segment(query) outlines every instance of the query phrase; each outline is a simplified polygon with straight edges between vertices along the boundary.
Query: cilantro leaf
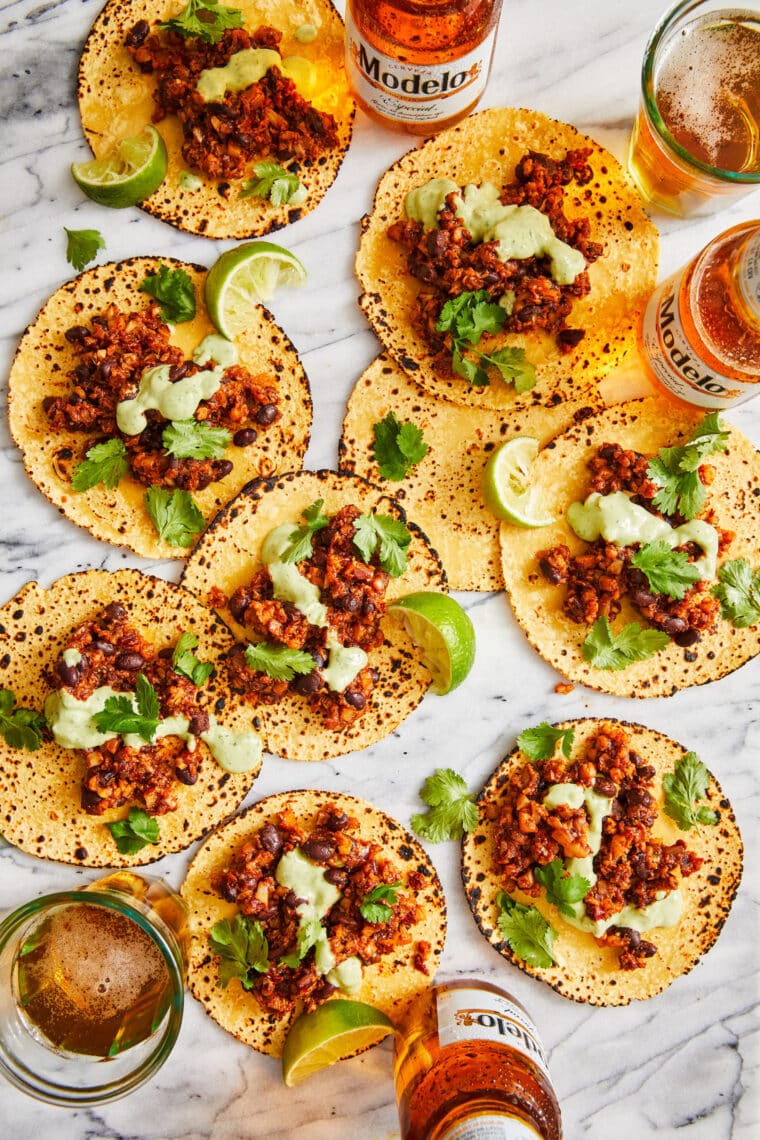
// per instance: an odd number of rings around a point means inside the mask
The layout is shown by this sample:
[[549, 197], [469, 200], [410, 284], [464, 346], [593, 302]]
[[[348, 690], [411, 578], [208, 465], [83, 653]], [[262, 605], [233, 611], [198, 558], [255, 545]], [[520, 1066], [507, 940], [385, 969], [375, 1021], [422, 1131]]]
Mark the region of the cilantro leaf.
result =
[[436, 331], [450, 333], [452, 346], [452, 370], [475, 386], [487, 386], [490, 382], [488, 367], [496, 368], [505, 383], [514, 383], [517, 393], [532, 389], [536, 382], [535, 367], [526, 360], [523, 348], [505, 346], [489, 354], [475, 348], [484, 333], [494, 334], [501, 330], [507, 317], [506, 309], [492, 300], [486, 289], [473, 292], [464, 292], [445, 302], [435, 326]]
[[562, 858], [557, 857], [545, 866], [536, 866], [533, 873], [537, 882], [544, 887], [548, 901], [556, 906], [561, 913], [570, 917], [574, 917], [576, 912], [571, 904], [581, 902], [589, 890], [592, 883], [582, 875], [566, 875]]
[[148, 743], [152, 743], [159, 721], [159, 701], [154, 688], [143, 674], [137, 674], [134, 698], [125, 694], [110, 697], [106, 700], [103, 709], [93, 715], [93, 721], [99, 732], [113, 732], [121, 735], [128, 734], [137, 734]]
[[140, 290], [159, 300], [163, 319], [168, 323], [180, 323], [194, 319], [196, 312], [196, 302], [194, 285], [185, 270], [178, 268], [172, 269], [161, 263], [157, 273], [149, 274], [141, 283]]
[[159, 536], [171, 545], [181, 547], [191, 547], [197, 535], [204, 529], [205, 523], [203, 516], [187, 490], [152, 487], [145, 492], [144, 500], [147, 511], [155, 526]]
[[94, 229], [72, 230], [64, 227], [67, 238], [66, 259], [78, 271], [84, 270], [85, 266], [96, 258], [98, 251], [106, 249], [106, 243], [99, 231]]
[[104, 824], [112, 834], [119, 852], [125, 854], [132, 854], [138, 852], [148, 845], [155, 845], [158, 841], [160, 833], [159, 821], [141, 809], [133, 807], [129, 809], [128, 818]]
[[661, 449], [650, 462], [647, 471], [648, 477], [660, 487], [652, 503], [666, 515], [680, 514], [687, 519], [693, 518], [702, 510], [706, 496], [706, 489], [699, 476], [699, 467], [705, 457], [711, 454], [725, 450], [730, 435], [721, 425], [719, 413], [715, 412], [705, 416], [685, 445]]
[[665, 632], [653, 629], [644, 629], [636, 622], [629, 623], [617, 634], [613, 634], [607, 617], [600, 617], [594, 623], [589, 633], [582, 644], [582, 653], [585, 660], [598, 668], [617, 670], [625, 669], [632, 661], [647, 659], [666, 646], [671, 640]]
[[253, 987], [256, 973], [264, 973], [269, 969], [268, 944], [261, 923], [238, 913], [231, 924], [227, 918], [214, 924], [208, 935], [209, 944], [212, 952], [221, 958], [218, 969], [217, 986], [224, 989], [233, 978], [238, 978], [244, 989], [249, 990]]
[[271, 162], [264, 161], [254, 164], [253, 169], [256, 178], [243, 180], [240, 197], [255, 197], [268, 198], [273, 205], [278, 206], [290, 202], [302, 186], [299, 178], [279, 164]]
[[120, 481], [127, 473], [129, 469], [126, 446], [121, 438], [115, 437], [93, 446], [86, 451], [86, 458], [77, 465], [72, 477], [72, 488], [79, 492], [84, 492], [101, 483], [110, 490], [117, 487]]
[[195, 36], [207, 43], [217, 44], [222, 38], [226, 29], [242, 27], [244, 22], [243, 13], [238, 9], [220, 5], [217, 0], [189, 0], [188, 4], [174, 17], [158, 25], [161, 30], [173, 31], [185, 37]]
[[538, 726], [524, 730], [517, 738], [517, 745], [523, 753], [533, 760], [544, 760], [552, 757], [557, 743], [561, 741], [562, 753], [569, 759], [574, 738], [574, 729], [558, 729], [546, 722], [542, 722]]
[[554, 951], [555, 930], [543, 917], [536, 907], [524, 905], [512, 899], [504, 892], [499, 892], [496, 901], [500, 912], [497, 918], [497, 923], [499, 930], [515, 955], [534, 967], [548, 968], [557, 961]]
[[12, 691], [4, 688], [0, 690], [0, 734], [11, 748], [22, 748], [36, 752], [41, 746], [40, 732], [47, 724], [44, 716], [34, 710], [22, 707], [15, 707], [15, 696]]
[[420, 792], [420, 798], [432, 809], [424, 813], [412, 815], [410, 823], [416, 834], [432, 843], [437, 843], [449, 839], [460, 839], [464, 832], [471, 832], [477, 824], [478, 810], [463, 778], [452, 769], [437, 768], [432, 776], [427, 777]]
[[754, 570], [746, 559], [735, 559], [725, 562], [718, 570], [719, 584], [713, 587], [712, 593], [721, 603], [721, 615], [724, 619], [732, 622], [736, 628], [746, 628], [760, 622], [760, 569]]
[[368, 923], [376, 924], [388, 921], [392, 914], [392, 908], [398, 902], [398, 893], [401, 887], [401, 882], [397, 881], [390, 884], [381, 883], [366, 892], [358, 908], [362, 916]]
[[532, 389], [536, 383], [536, 375], [535, 366], [530, 362], [526, 360], [524, 348], [505, 346], [491, 354], [482, 353], [481, 358], [486, 364], [496, 367], [505, 383], [513, 382], [516, 393], [520, 393]]
[[287, 966], [293, 969], [297, 968], [311, 949], [321, 942], [325, 941], [327, 937], [326, 932], [319, 917], [314, 916], [302, 922], [298, 929], [296, 951], [279, 959], [278, 964]]
[[354, 523], [355, 532], [353, 542], [360, 552], [365, 562], [369, 563], [379, 546], [379, 561], [382, 568], [392, 577], [399, 577], [407, 570], [406, 549], [411, 542], [411, 533], [402, 521], [390, 516], [381, 514], [368, 514], [359, 516]]
[[471, 346], [477, 344], [484, 333], [496, 333], [503, 327], [507, 314], [503, 307], [492, 301], [490, 294], [485, 290], [466, 291], [446, 301], [436, 323], [436, 332], [451, 332], [454, 343], [465, 343]]
[[667, 773], [663, 778], [663, 787], [665, 798], [665, 813], [676, 822], [680, 830], [687, 831], [699, 824], [714, 825], [718, 820], [718, 814], [707, 807], [696, 808], [696, 801], [705, 798], [708, 789], [710, 777], [707, 769], [694, 752], [688, 752], [676, 762], [673, 773]]
[[414, 466], [422, 460], [429, 450], [429, 445], [424, 441], [422, 431], [411, 421], [400, 422], [394, 412], [390, 411], [383, 419], [373, 425], [374, 440], [373, 453], [381, 474], [384, 478], [394, 481], [401, 481]]
[[193, 420], [183, 421], [173, 421], [163, 430], [162, 441], [168, 453], [179, 458], [206, 459], [222, 459], [233, 435], [228, 429]]
[[329, 518], [321, 512], [325, 500], [319, 499], [302, 511], [301, 517], [305, 520], [304, 524], [297, 527], [291, 532], [289, 539], [291, 546], [281, 556], [283, 561], [289, 563], [295, 563], [311, 556], [313, 552], [312, 535], [329, 524]]
[[305, 675], [311, 673], [316, 666], [314, 658], [306, 651], [293, 649], [288, 646], [261, 641], [247, 646], [245, 652], [246, 663], [252, 670], [265, 672], [274, 679], [289, 681], [297, 674]]
[[202, 686], [214, 670], [213, 662], [202, 662], [190, 651], [198, 646], [198, 638], [189, 631], [184, 631], [179, 638], [172, 654], [172, 668], [176, 673], [189, 679], [197, 686]]
[[652, 591], [673, 598], [682, 599], [688, 587], [700, 579], [700, 572], [695, 563], [690, 561], [686, 552], [672, 549], [663, 538], [642, 546], [631, 558], [631, 565], [641, 571], [645, 576]]

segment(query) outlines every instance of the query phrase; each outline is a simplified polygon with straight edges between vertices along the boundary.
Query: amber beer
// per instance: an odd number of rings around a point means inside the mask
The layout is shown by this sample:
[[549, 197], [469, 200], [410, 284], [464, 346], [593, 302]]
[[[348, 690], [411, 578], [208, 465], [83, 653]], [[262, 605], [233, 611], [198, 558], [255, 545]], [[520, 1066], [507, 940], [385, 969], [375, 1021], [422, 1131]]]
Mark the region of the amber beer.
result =
[[402, 1140], [562, 1140], [560, 1109], [549, 1078], [544, 1052], [535, 1027], [523, 1007], [502, 989], [484, 981], [460, 980], [431, 987], [414, 1004], [397, 1030], [395, 1053], [395, 1082]]
[[356, 100], [369, 116], [386, 127], [429, 136], [456, 122], [473, 109], [485, 90], [494, 50], [501, 0], [346, 0], [346, 72]]
[[629, 168], [643, 196], [655, 205], [680, 216], [707, 214], [760, 184], [760, 12], [740, 9], [723, 10], [715, 2], [684, 0], [661, 22], [648, 45], [642, 71], [642, 100], [630, 141]]

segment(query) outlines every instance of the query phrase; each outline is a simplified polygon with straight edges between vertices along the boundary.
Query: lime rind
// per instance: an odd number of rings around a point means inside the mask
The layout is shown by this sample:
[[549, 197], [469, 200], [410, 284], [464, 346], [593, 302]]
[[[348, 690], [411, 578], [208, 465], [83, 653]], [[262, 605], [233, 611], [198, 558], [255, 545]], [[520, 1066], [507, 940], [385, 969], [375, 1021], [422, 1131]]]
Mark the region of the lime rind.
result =
[[147, 198], [160, 186], [166, 175], [168, 161], [166, 147], [162, 137], [155, 127], [149, 124], [140, 135], [122, 139], [110, 154], [102, 157], [71, 165], [72, 176], [86, 195], [99, 204], [115, 208], [122, 208], [135, 205]]
[[415, 644], [421, 651], [424, 662], [431, 674], [431, 691], [437, 695], [445, 695], [460, 685], [470, 672], [475, 659], [476, 643], [474, 627], [469, 616], [451, 595], [427, 591], [422, 591], [399, 599], [388, 606], [388, 612], [399, 619]]
[[496, 518], [524, 528], [538, 528], [550, 525], [557, 520], [545, 514], [542, 493], [533, 478], [533, 464], [538, 453], [538, 440], [528, 436], [517, 436], [506, 441], [493, 453], [483, 472], [482, 489], [486, 506]]
[[217, 330], [230, 340], [252, 324], [254, 307], [257, 303], [269, 301], [281, 287], [302, 285], [306, 279], [306, 269], [295, 255], [274, 243], [263, 241], [253, 241], [224, 252], [210, 270], [206, 280], [205, 295], [209, 314]]
[[393, 1024], [384, 1012], [366, 1003], [336, 997], [308, 1013], [300, 1015], [294, 1022], [285, 1041], [282, 1058], [283, 1082], [290, 1087], [299, 1084], [309, 1076], [338, 1061], [362, 1051], [378, 1043], [394, 1030]]

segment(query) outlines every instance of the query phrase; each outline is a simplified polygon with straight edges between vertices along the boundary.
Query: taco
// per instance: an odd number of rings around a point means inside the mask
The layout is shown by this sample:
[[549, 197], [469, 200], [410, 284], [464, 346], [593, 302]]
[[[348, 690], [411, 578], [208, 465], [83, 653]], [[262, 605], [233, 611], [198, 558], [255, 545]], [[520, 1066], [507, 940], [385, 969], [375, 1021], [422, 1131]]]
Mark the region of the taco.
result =
[[[425, 531], [441, 557], [451, 590], [497, 591], [503, 587], [498, 520], [486, 507], [481, 486], [484, 467], [495, 448], [507, 439], [520, 434], [532, 436], [544, 444], [555, 435], [591, 413], [599, 404], [594, 392], [589, 392], [585, 401], [573, 400], [548, 408], [524, 406], [509, 413], [453, 406], [424, 392], [383, 353], [360, 377], [350, 395], [340, 443], [339, 467], [387, 488]], [[406, 423], [421, 431], [422, 458], [402, 476], [400, 470], [384, 479], [380, 459], [388, 452], [376, 438], [376, 429], [382, 430], [388, 416], [395, 417], [401, 431]]]
[[[61, 513], [99, 538], [152, 558], [182, 557], [208, 520], [251, 478], [299, 466], [308, 445], [312, 408], [309, 384], [294, 348], [265, 308], [259, 308], [257, 323], [232, 342], [216, 335], [201, 300], [204, 269], [171, 259], [135, 258], [90, 269], [56, 291], [21, 338], [10, 373], [8, 403], [11, 434], [22, 451], [26, 472]], [[182, 300], [165, 315], [165, 303], [142, 287], [166, 296], [165, 282]]]
[[555, 439], [538, 454], [532, 473], [546, 510], [557, 522], [537, 531], [501, 525], [503, 579], [515, 614], [534, 648], [566, 678], [606, 692], [635, 697], [664, 696], [686, 687], [713, 681], [741, 666], [760, 651], [760, 457], [749, 440], [718, 416], [653, 398], [610, 407]]
[[[180, 892], [188, 906], [191, 935], [188, 978], [190, 990], [222, 1028], [260, 1052], [279, 1056], [294, 1017], [342, 993], [377, 1007], [394, 1020], [430, 984], [442, 953], [446, 928], [446, 906], [438, 875], [419, 843], [395, 820], [363, 800], [327, 791], [297, 790], [266, 797], [211, 835], [194, 857]], [[241, 932], [256, 949], [256, 966], [236, 963], [229, 942]]]
[[122, 139], [139, 135], [148, 123], [155, 122], [167, 146], [167, 176], [155, 192], [139, 204], [144, 211], [182, 230], [212, 238], [244, 238], [274, 231], [315, 209], [335, 179], [350, 141], [355, 109], [347, 88], [343, 63], [344, 33], [342, 20], [329, 0], [240, 0], [234, 6], [209, 3], [159, 3], [154, 0], [110, 0], [96, 19], [84, 46], [78, 72], [78, 98], [83, 132], [96, 158], [107, 156]]
[[358, 477], [322, 471], [294, 473], [251, 483], [217, 516], [187, 561], [181, 581], [219, 613], [241, 640], [227, 662], [231, 686], [253, 703], [268, 750], [293, 760], [323, 760], [366, 747], [393, 732], [423, 699], [432, 678], [408, 635], [385, 611], [387, 601], [421, 590], [446, 591], [446, 577], [437, 555], [422, 532], [412, 524], [405, 525], [404, 511], [378, 488]]
[[469, 406], [498, 408], [529, 404], [551, 407], [555, 402], [581, 398], [633, 348], [638, 318], [656, 282], [658, 238], [621, 166], [607, 150], [569, 126], [528, 110], [495, 109], [478, 112], [402, 157], [379, 182], [371, 214], [365, 217], [355, 267], [363, 292], [359, 303], [388, 354], [430, 394]]
[[595, 1005], [623, 1005], [653, 996], [690, 971], [715, 942], [727, 917], [742, 874], [743, 844], [729, 801], [697, 756], [661, 733], [637, 724], [592, 718], [535, 727], [521, 734], [517, 745], [487, 781], [478, 799], [479, 823], [463, 840], [463, 878], [466, 896], [480, 930], [505, 958], [567, 997]]
[[225, 682], [221, 662], [234, 640], [223, 623], [184, 588], [134, 570], [90, 570], [61, 577], [46, 590], [32, 581], [1, 609], [0, 698], [3, 716], [0, 743], [0, 806], [4, 839], [32, 855], [90, 867], [139, 865], [185, 848], [234, 811], [250, 789], [261, 765], [261, 740], [253, 730], [251, 712], [236, 699]]

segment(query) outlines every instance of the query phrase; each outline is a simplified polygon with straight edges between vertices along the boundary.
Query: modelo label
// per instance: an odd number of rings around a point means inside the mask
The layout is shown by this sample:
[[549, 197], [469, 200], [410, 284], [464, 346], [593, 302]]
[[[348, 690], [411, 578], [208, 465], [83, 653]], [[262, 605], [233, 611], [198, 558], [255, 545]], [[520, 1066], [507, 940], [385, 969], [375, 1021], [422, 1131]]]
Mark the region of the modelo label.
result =
[[459, 989], [437, 994], [438, 1033], [441, 1048], [461, 1041], [484, 1040], [508, 1045], [528, 1058], [548, 1076], [547, 1060], [535, 1026], [521, 1009], [503, 996], [482, 990]]
[[465, 1120], [446, 1131], [441, 1136], [441, 1140], [536, 1140], [540, 1140], [539, 1134], [529, 1126], [519, 1121], [507, 1118], [497, 1114], [483, 1114], [469, 1120]]
[[350, 84], [360, 99], [379, 114], [397, 121], [415, 123], [437, 122], [455, 115], [475, 102], [485, 89], [496, 32], [495, 27], [472, 52], [442, 64], [415, 65], [397, 60], [377, 50], [362, 37], [347, 10], [345, 19], [346, 39], [346, 67]]
[[687, 267], [657, 287], [651, 297], [644, 315], [641, 338], [649, 366], [659, 381], [676, 396], [689, 403], [707, 408], [719, 409], [742, 403], [758, 393], [758, 385], [725, 377], [711, 368], [698, 355], [688, 341], [681, 318], [678, 300], [681, 282]]

